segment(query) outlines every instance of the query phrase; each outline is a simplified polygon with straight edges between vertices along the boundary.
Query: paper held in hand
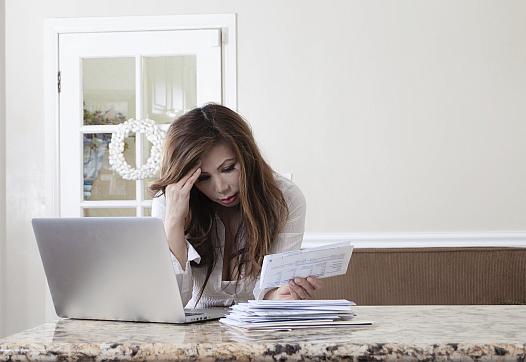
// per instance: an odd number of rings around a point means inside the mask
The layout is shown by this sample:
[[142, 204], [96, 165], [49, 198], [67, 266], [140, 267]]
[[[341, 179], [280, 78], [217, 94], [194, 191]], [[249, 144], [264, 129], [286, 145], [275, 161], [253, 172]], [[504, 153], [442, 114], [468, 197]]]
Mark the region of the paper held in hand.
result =
[[345, 274], [350, 260], [353, 248], [349, 241], [334, 243], [325, 246], [291, 251], [277, 254], [266, 255], [264, 258], [260, 278], [260, 285], [261, 289], [276, 287], [287, 284], [289, 280], [298, 277], [315, 276], [319, 278], [323, 278]]

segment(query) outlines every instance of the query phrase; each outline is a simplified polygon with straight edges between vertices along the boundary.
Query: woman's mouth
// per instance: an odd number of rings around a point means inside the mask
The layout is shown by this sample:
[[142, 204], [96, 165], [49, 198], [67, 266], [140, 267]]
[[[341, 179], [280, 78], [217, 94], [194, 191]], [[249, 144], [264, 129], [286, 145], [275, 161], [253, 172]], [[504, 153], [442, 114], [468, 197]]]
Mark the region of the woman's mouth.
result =
[[229, 204], [233, 202], [237, 199], [237, 194], [238, 196], [237, 192], [236, 194], [230, 197], [225, 199], [221, 199], [220, 201], [225, 204]]

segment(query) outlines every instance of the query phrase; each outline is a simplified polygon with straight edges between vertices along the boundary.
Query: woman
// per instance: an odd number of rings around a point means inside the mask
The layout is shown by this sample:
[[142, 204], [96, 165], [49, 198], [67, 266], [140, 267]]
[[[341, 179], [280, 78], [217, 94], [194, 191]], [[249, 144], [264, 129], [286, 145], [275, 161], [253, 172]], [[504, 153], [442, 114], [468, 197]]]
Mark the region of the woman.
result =
[[215, 104], [209, 104], [203, 107], [194, 109], [176, 119], [169, 128], [165, 142], [162, 158], [160, 179], [151, 185], [151, 191], [155, 194], [152, 207], [152, 216], [162, 218], [181, 292], [183, 303], [202, 308], [216, 306], [228, 306], [236, 302], [251, 299], [311, 299], [313, 291], [321, 287], [321, 281], [315, 277], [297, 278], [278, 288], [259, 290], [259, 278], [263, 257], [269, 254], [299, 249], [303, 238], [306, 208], [305, 199], [299, 188], [290, 181], [274, 172], [261, 156], [249, 126], [240, 115], [226, 107]]

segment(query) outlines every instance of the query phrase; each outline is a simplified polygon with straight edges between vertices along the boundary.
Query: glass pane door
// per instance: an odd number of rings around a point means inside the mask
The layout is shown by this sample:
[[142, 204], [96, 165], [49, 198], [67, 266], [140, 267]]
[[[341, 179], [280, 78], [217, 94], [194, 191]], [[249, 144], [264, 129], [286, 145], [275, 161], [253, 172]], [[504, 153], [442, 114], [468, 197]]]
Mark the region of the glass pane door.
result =
[[160, 124], [171, 123], [174, 118], [196, 107], [197, 103], [197, 95], [196, 72], [197, 60], [195, 55], [184, 55], [182, 56], [148, 57], [143, 57], [143, 62], [144, 116], [155, 121]]
[[[176, 117], [197, 106], [207, 102], [221, 103], [221, 54], [218, 29], [207, 30], [118, 33], [93, 33], [61, 35], [59, 43], [62, 86], [60, 97], [61, 216], [146, 216], [151, 214], [151, 195], [148, 190], [149, 184], [158, 177], [158, 173], [146, 179], [126, 180], [117, 172], [112, 169], [109, 162], [109, 145], [113, 134], [123, 122], [129, 119], [152, 119], [165, 131]], [[142, 133], [131, 133], [124, 141], [124, 158], [131, 167], [140, 168], [148, 160], [152, 145]]]

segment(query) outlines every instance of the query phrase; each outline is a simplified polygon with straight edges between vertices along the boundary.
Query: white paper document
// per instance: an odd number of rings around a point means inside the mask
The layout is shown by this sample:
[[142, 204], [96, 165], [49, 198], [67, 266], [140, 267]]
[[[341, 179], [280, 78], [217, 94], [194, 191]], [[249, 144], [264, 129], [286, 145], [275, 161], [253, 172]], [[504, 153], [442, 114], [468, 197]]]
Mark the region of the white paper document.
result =
[[320, 247], [303, 249], [276, 254], [266, 255], [264, 258], [260, 278], [260, 285], [262, 289], [276, 287], [287, 284], [289, 280], [298, 277], [315, 276], [319, 278], [323, 278], [345, 274], [352, 254], [353, 246], [348, 242], [339, 242]]

